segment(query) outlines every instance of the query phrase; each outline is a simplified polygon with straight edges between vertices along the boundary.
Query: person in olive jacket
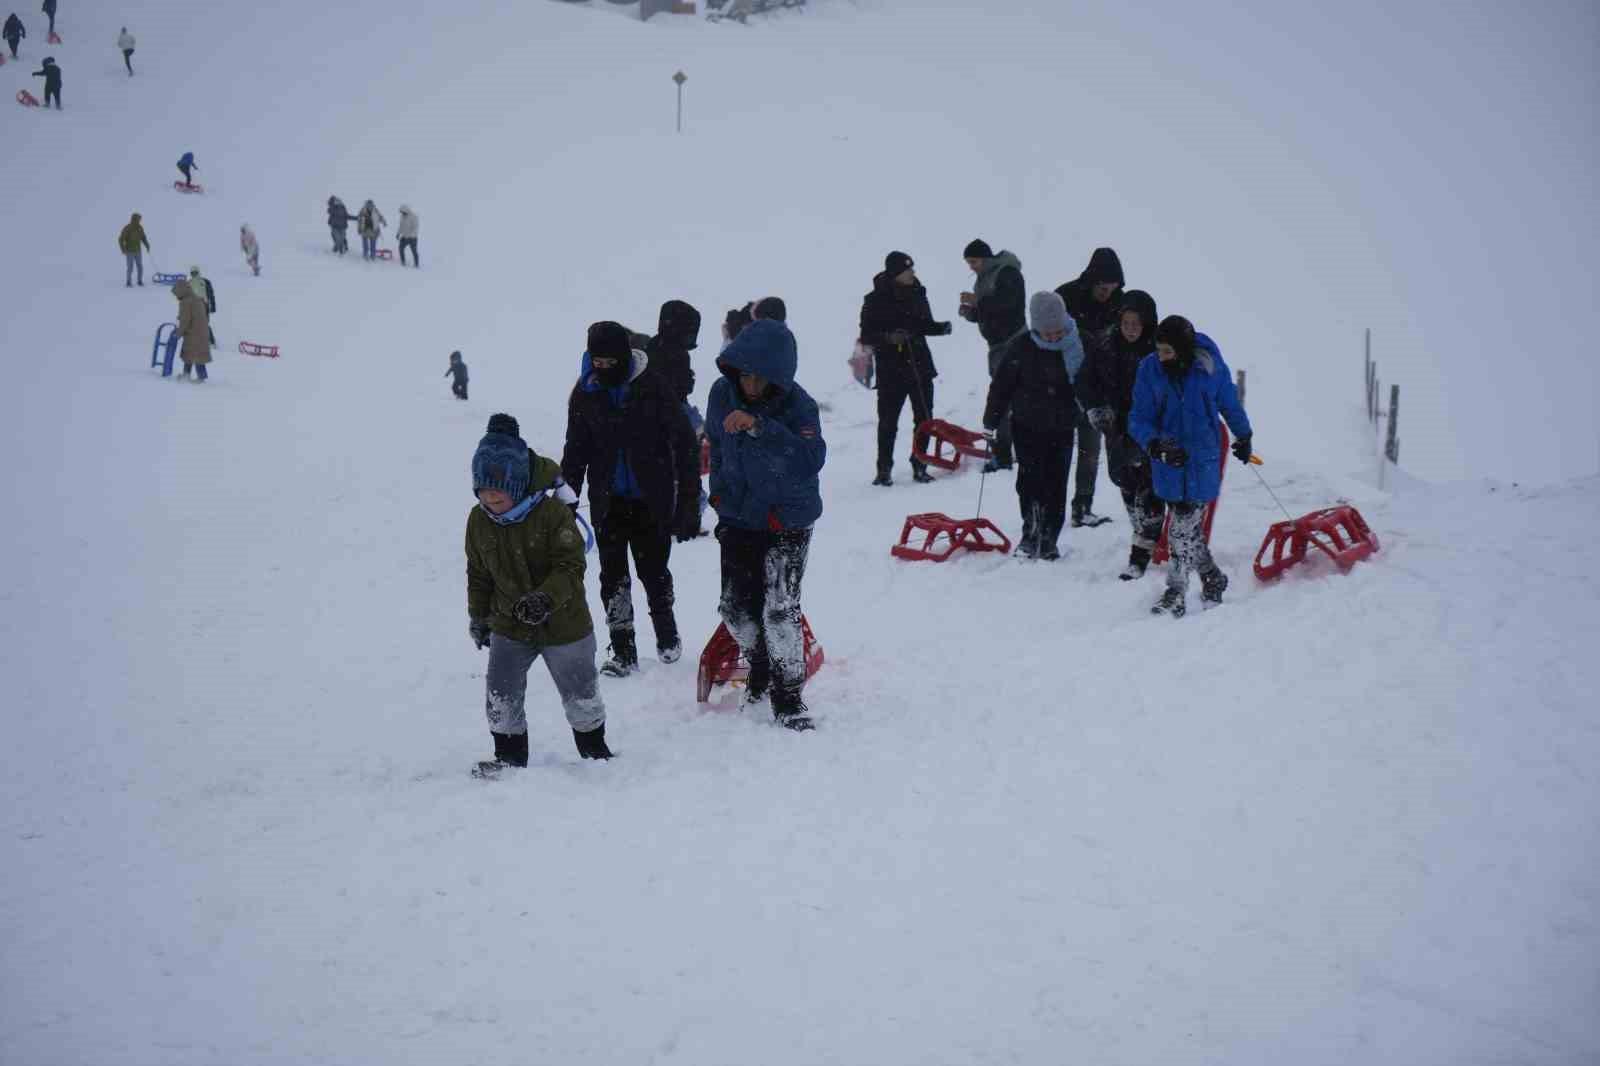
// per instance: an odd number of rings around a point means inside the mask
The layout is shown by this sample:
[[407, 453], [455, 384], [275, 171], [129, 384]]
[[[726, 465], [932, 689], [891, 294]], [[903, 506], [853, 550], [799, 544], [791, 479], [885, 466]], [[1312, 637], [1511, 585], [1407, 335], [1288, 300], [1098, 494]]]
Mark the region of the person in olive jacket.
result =
[[601, 670], [609, 676], [624, 677], [638, 669], [629, 557], [631, 553], [646, 594], [659, 660], [671, 664], [681, 657], [682, 647], [674, 611], [674, 582], [669, 567], [673, 538], [683, 543], [699, 535], [699, 449], [681, 400], [657, 374], [647, 373], [648, 355], [634, 348], [627, 328], [606, 320], [590, 326], [579, 375], [569, 399], [566, 441], [561, 462], [562, 479], [575, 492], [581, 492], [587, 477], [590, 512], [600, 559], [600, 590], [610, 636], [610, 655]]
[[[859, 342], [872, 348], [875, 354], [878, 425], [877, 467], [873, 485], [892, 486], [893, 454], [900, 416], [908, 398], [912, 404], [914, 437], [916, 427], [932, 417], [936, 370], [927, 341], [930, 336], [949, 336], [952, 324], [934, 320], [923, 284], [916, 278], [913, 259], [902, 251], [891, 252], [885, 259], [885, 270], [874, 277], [873, 290], [864, 298], [860, 318]], [[913, 458], [911, 464], [915, 482], [933, 481], [924, 464]]]
[[1024, 529], [1017, 550], [1021, 556], [1046, 560], [1059, 559], [1057, 542], [1066, 517], [1068, 467], [1078, 410], [1074, 389], [1067, 369], [1068, 353], [1079, 346], [1075, 326], [1058, 294], [1047, 291], [1034, 294], [1028, 307], [1031, 328], [1017, 335], [1008, 345], [990, 384], [983, 426], [992, 433], [1009, 409], [1018, 466], [1016, 486]]
[[130, 220], [119, 233], [118, 245], [125, 257], [126, 268], [125, 287], [132, 287], [135, 271], [137, 267], [138, 285], [143, 286], [142, 251], [150, 250], [150, 246], [142, 224], [142, 214], [133, 212]]
[[558, 464], [535, 454], [521, 438], [517, 420], [506, 413], [493, 415], [472, 459], [473, 489], [478, 501], [469, 514], [465, 536], [469, 634], [478, 648], [489, 648], [485, 707], [495, 749], [495, 760], [479, 763], [475, 775], [491, 776], [505, 766], [526, 767], [529, 754], [525, 708], [527, 674], [534, 661], [542, 657], [560, 696], [580, 756], [604, 760], [611, 757], [605, 734], [605, 712], [594, 662], [597, 643], [584, 589], [585, 544], [572, 510], [559, 493], [560, 477]]

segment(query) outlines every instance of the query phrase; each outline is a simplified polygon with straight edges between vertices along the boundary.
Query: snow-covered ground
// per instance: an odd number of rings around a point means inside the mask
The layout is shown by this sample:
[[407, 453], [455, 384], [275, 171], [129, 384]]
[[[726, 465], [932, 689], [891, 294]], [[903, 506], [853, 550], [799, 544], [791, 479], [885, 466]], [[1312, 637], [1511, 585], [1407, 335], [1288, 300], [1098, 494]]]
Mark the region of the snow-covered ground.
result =
[[[1163, 63], [1184, 31], [1209, 48], [1224, 35], [1171, 12], [1161, 37], [1115, 9], [825, 1], [760, 27], [613, 18], [603, 5], [384, 2], [193, 6], [134, 0], [76, 6], [62, 22], [66, 113], [10, 112], [6, 346], [14, 373], [0, 400], [7, 500], [0, 599], [0, 1062], [21, 1064], [512, 1063], [1582, 1063], [1600, 1060], [1600, 727], [1593, 713], [1600, 586], [1580, 554], [1600, 515], [1600, 479], [1546, 448], [1594, 370], [1518, 366], [1552, 406], [1515, 416], [1535, 488], [1477, 478], [1376, 488], [1356, 389], [1362, 312], [1447, 316], [1402, 261], [1432, 253], [1356, 202], [1286, 98], [1239, 109], [1263, 67], [1230, 52], [1217, 80]], [[722, 311], [766, 291], [784, 294], [831, 448], [804, 602], [829, 659], [807, 694], [821, 728], [804, 737], [694, 702], [691, 660], [604, 685], [617, 761], [581, 764], [543, 673], [529, 687], [533, 767], [489, 785], [465, 774], [486, 751], [481, 656], [466, 637], [461, 547], [471, 453], [489, 412], [512, 411], [535, 449], [556, 454], [586, 323], [613, 316], [647, 331], [661, 299], [688, 298], [708, 319], [697, 363], [704, 397]], [[959, 249], [977, 234], [1019, 253], [1033, 289], [1072, 278], [1096, 243], [1113, 243], [1165, 312], [1187, 313], [1247, 370], [1265, 477], [1296, 515], [1343, 498], [1362, 508], [1384, 550], [1344, 578], [1315, 569], [1262, 588], [1248, 566], [1278, 508], [1250, 472], [1232, 465], [1212, 544], [1234, 581], [1224, 608], [1175, 623], [1147, 615], [1158, 584], [1117, 582], [1128, 530], [1109, 483], [1098, 500], [1116, 524], [1067, 534], [1056, 566], [974, 555], [941, 566], [893, 562], [887, 551], [908, 511], [974, 512], [978, 474], [872, 489], [873, 400], [844, 369], [861, 296], [890, 247], [910, 251], [942, 315], [967, 283]], [[220, 354], [205, 388], [163, 381], [147, 368], [150, 337], [174, 307], [163, 288], [124, 290], [114, 236], [131, 211], [143, 212], [158, 270], [201, 264], [217, 286]], [[1486, 454], [1466, 398], [1496, 397], [1490, 350], [1445, 346], [1410, 361], [1420, 397], [1406, 454]], [[421, 213], [423, 271], [330, 256], [321, 206], [330, 193]], [[939, 413], [975, 424], [986, 379], [976, 330], [961, 323], [936, 349]], [[716, 547], [704, 540], [675, 550], [680, 623], [696, 648], [715, 626]], [[1012, 483], [989, 477], [982, 509], [1016, 534]], [[453, 402], [442, 373], [454, 347], [472, 367], [472, 402]], [[242, 220], [262, 238], [264, 275], [251, 279], [235, 247]], [[170, 191], [181, 151], [196, 151], [205, 197]], [[0, 77], [14, 93], [43, 52], [32, 37]], [[123, 19], [141, 38], [131, 80], [111, 44]], [[674, 135], [672, 71], [687, 70], [688, 132]], [[1432, 269], [1479, 293], [1481, 270], [1443, 255]], [[1593, 40], [1594, 15], [1580, 11], [1560, 52]], [[281, 345], [275, 362], [231, 354], [240, 339]], [[1182, 181], [1149, 159], [1158, 144], [1183, 157]], [[1445, 45], [1488, 32], [1475, 23], [1443, 29]], [[1567, 151], [1593, 160], [1594, 126]]]

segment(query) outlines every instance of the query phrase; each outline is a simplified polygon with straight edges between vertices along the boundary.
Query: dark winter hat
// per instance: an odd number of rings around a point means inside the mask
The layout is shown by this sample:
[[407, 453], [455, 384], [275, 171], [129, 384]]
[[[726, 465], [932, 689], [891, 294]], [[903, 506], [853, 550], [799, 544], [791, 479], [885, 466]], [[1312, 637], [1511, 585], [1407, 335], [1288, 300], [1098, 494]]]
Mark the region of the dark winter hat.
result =
[[526, 496], [530, 479], [529, 449], [525, 441], [520, 438], [517, 421], [511, 416], [497, 413], [489, 420], [489, 429], [479, 442], [472, 461], [473, 488], [475, 493], [483, 489], [496, 489], [504, 492], [518, 503]]
[[756, 302], [752, 310], [753, 319], [760, 320], [765, 319], [786, 322], [787, 311], [785, 302], [781, 298], [774, 296], [769, 296], [761, 299]]
[[1096, 248], [1083, 275], [1090, 284], [1101, 284], [1111, 282], [1120, 285], [1125, 283], [1123, 270], [1117, 253], [1110, 247]]
[[992, 258], [994, 254], [990, 246], [981, 239], [975, 239], [967, 245], [963, 253], [963, 258]]
[[731, 310], [726, 313], [723, 329], [725, 339], [730, 341], [737, 337], [739, 333], [753, 321], [749, 306]]
[[592, 324], [589, 328], [587, 338], [587, 350], [591, 357], [608, 357], [626, 361], [631, 358], [632, 344], [629, 331], [618, 323], [611, 321], [603, 321]]
[[453, 362], [461, 360], [462, 354], [459, 350], [451, 352], [449, 359]]
[[697, 347], [698, 335], [701, 325], [701, 315], [693, 306], [682, 300], [668, 300], [661, 306], [658, 324], [658, 335], [668, 338], [691, 350]]
[[1166, 344], [1172, 347], [1179, 357], [1186, 360], [1193, 357], [1196, 345], [1195, 330], [1191, 322], [1182, 316], [1171, 315], [1161, 321], [1156, 330], [1155, 341], [1159, 344]]
[[893, 251], [886, 256], [885, 263], [885, 271], [891, 276], [897, 276], [906, 270], [914, 267], [914, 262], [908, 254], [900, 251]]
[[1159, 318], [1155, 301], [1149, 293], [1143, 290], [1129, 290], [1124, 294], [1122, 304], [1122, 314], [1133, 311], [1139, 316], [1141, 324], [1140, 341], [1146, 344], [1154, 344], [1153, 336]]

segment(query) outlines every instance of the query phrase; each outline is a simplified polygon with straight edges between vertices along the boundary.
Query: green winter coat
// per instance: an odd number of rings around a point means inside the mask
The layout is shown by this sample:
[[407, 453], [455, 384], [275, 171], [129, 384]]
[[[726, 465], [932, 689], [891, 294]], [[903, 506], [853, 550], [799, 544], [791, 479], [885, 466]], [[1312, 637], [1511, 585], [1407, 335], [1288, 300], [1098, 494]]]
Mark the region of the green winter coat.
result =
[[[585, 543], [570, 509], [552, 494], [536, 505], [521, 523], [500, 526], [479, 506], [473, 506], [467, 522], [465, 542], [469, 618], [487, 618], [494, 633], [536, 647], [557, 646], [577, 642], [594, 631], [585, 591]], [[521, 597], [537, 590], [549, 595], [555, 610], [546, 624], [532, 628], [515, 619], [512, 608]], [[530, 494], [551, 488], [561, 476], [559, 464], [530, 452]]]
[[125, 254], [137, 254], [142, 246], [147, 251], [150, 247], [142, 223], [140, 214], [135, 213], [128, 224], [120, 231], [118, 241], [119, 249]]

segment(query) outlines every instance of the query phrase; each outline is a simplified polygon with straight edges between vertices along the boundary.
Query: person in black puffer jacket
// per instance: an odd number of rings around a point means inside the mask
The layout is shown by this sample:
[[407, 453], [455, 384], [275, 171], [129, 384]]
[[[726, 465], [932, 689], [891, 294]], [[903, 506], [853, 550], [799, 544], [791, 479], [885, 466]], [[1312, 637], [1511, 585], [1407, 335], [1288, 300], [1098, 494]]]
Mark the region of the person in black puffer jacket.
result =
[[983, 424], [992, 435], [1009, 410], [1018, 470], [1016, 484], [1023, 526], [1017, 554], [1050, 561], [1059, 558], [1057, 540], [1065, 522], [1067, 471], [1078, 411], [1074, 390], [1067, 368], [1066, 351], [1075, 341], [1073, 325], [1058, 294], [1047, 291], [1034, 294], [1028, 307], [1031, 328], [1017, 335], [1006, 347], [990, 384]]
[[[1076, 324], [1085, 351], [1091, 353], [1110, 343], [1117, 329], [1122, 305], [1122, 288], [1125, 282], [1123, 268], [1117, 253], [1110, 247], [1095, 248], [1087, 266], [1078, 278], [1056, 289]], [[1072, 505], [1073, 525], [1097, 526], [1110, 520], [1094, 515], [1092, 507], [1102, 448], [1101, 434], [1080, 414], [1077, 436], [1078, 461]]]
[[650, 371], [658, 375], [667, 385], [670, 392], [682, 403], [689, 403], [694, 389], [695, 379], [690, 354], [697, 346], [701, 322], [701, 315], [692, 305], [680, 300], [668, 300], [660, 309], [657, 334], [646, 345]]
[[1078, 382], [1079, 398], [1091, 424], [1105, 436], [1110, 478], [1119, 488], [1130, 519], [1132, 543], [1128, 565], [1119, 576], [1124, 580], [1136, 580], [1144, 574], [1161, 531], [1165, 514], [1165, 503], [1153, 493], [1148, 455], [1127, 435], [1127, 422], [1133, 401], [1134, 385], [1140, 362], [1154, 351], [1156, 326], [1159, 320], [1155, 300], [1143, 290], [1131, 290], [1124, 295], [1118, 326], [1107, 344], [1091, 350]]
[[[886, 257], [885, 270], [875, 276], [873, 290], [864, 298], [860, 318], [860, 342], [875, 349], [878, 424], [877, 470], [873, 485], [892, 486], [893, 454], [900, 416], [908, 398], [912, 403], [914, 436], [916, 427], [932, 417], [936, 371], [926, 337], [951, 334], [951, 323], [934, 321], [925, 288], [916, 277], [911, 256], [895, 250]], [[914, 481], [932, 481], [924, 463], [911, 459]]]
[[561, 461], [562, 479], [577, 494], [588, 478], [590, 511], [599, 551], [601, 598], [606, 611], [611, 650], [602, 672], [620, 678], [638, 667], [628, 556], [631, 552], [646, 592], [660, 660], [669, 664], [681, 657], [681, 643], [675, 619], [673, 578], [668, 568], [674, 535], [681, 542], [698, 534], [699, 452], [681, 401], [657, 375], [646, 372], [648, 355], [633, 348], [629, 331], [613, 321], [591, 325], [579, 379], [570, 396], [566, 441]]

